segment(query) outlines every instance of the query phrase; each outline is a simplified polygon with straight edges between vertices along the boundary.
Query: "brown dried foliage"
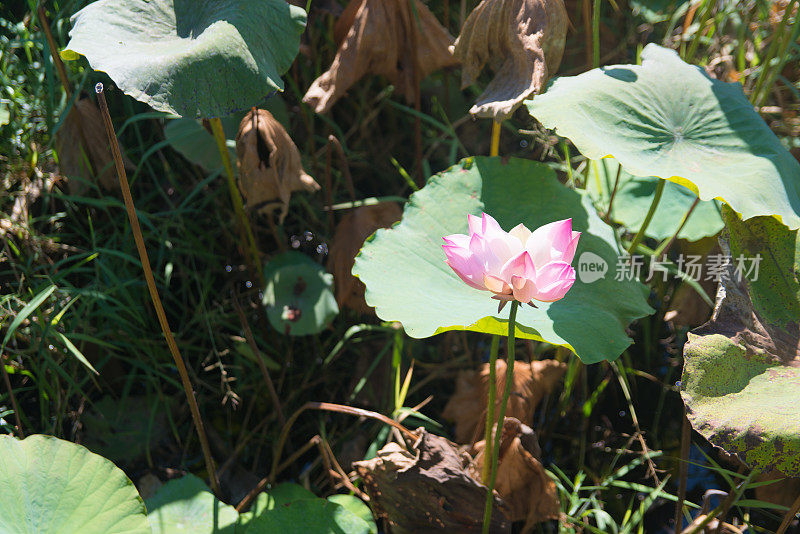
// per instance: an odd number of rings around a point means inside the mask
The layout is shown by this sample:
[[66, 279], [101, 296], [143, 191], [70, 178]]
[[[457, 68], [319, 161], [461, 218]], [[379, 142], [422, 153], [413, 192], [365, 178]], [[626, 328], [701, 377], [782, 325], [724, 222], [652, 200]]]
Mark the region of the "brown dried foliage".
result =
[[285, 218], [292, 192], [305, 190], [311, 192], [318, 191], [320, 187], [312, 177], [305, 172], [298, 149], [284, 128], [269, 111], [253, 108], [241, 121], [236, 139], [236, 147], [239, 170], [239, 185], [250, 209], [263, 213], [270, 213], [280, 208], [280, 222]]
[[313, 82], [303, 99], [305, 103], [313, 107], [317, 113], [325, 113], [341, 98], [352, 85], [367, 73], [385, 76], [407, 100], [413, 101], [420, 81], [436, 70], [457, 64], [449, 49], [454, 39], [423, 3], [415, 0], [413, 10], [408, 0], [351, 0], [335, 27], [335, 38], [340, 45], [336, 55], [329, 69]]
[[[354, 463], [357, 472], [364, 482], [364, 489], [370, 498], [370, 504], [374, 512], [389, 523], [393, 533], [436, 533], [445, 532], [474, 533], [481, 532], [484, 507], [487, 489], [466, 471], [471, 461], [470, 455], [458, 450], [456, 445], [441, 437], [431, 434], [420, 428], [418, 432], [420, 437], [409, 451], [394, 443], [387, 444], [373, 459]], [[495, 496], [490, 533], [505, 533], [510, 531], [510, 524], [501, 511], [502, 502]]]
[[486, 64], [496, 74], [470, 111], [474, 115], [493, 118], [498, 121], [508, 118], [526, 98], [541, 91], [545, 86], [547, 79], [558, 70], [564, 50], [568, 20], [563, 0], [483, 0], [469, 15], [454, 46], [454, 55], [462, 64], [462, 84], [465, 88], [475, 82]]
[[[482, 365], [479, 371], [461, 371], [457, 377], [456, 390], [448, 402], [442, 414], [444, 418], [455, 422], [455, 438], [460, 443], [471, 443], [481, 436], [485, 425], [485, 409], [487, 404], [488, 394], [489, 363]], [[555, 389], [566, 370], [566, 364], [553, 360], [527, 362], [517, 362], [514, 368], [513, 388], [509, 397], [506, 415], [526, 423], [532, 423], [534, 411], [544, 396], [549, 394]], [[497, 406], [495, 410], [496, 417], [499, 410], [499, 405], [506, 382], [506, 361], [498, 359], [496, 363], [496, 392]]]
[[330, 248], [327, 264], [328, 271], [334, 275], [336, 299], [340, 309], [344, 307], [348, 307], [360, 313], [373, 313], [374, 309], [365, 303], [365, 286], [359, 279], [352, 275], [352, 270], [355, 258], [367, 238], [380, 228], [389, 228], [402, 217], [402, 211], [396, 203], [384, 202], [376, 205], [357, 207], [345, 215], [337, 226]]
[[[67, 177], [82, 177], [88, 179], [96, 178], [98, 184], [106, 190], [114, 189], [119, 187], [112, 156], [100, 111], [95, 103], [88, 98], [80, 98], [75, 103], [56, 134], [55, 145], [59, 160], [59, 169], [61, 174]], [[80, 194], [86, 190], [86, 185], [76, 180], [70, 180], [67, 185], [71, 194]]]
[[[560, 507], [557, 488], [554, 481], [547, 475], [540, 461], [541, 452], [534, 430], [514, 418], [505, 418], [503, 424], [495, 489], [503, 500], [506, 516], [512, 521], [525, 521], [522, 533], [531, 533], [537, 523], [560, 517]], [[475, 477], [479, 477], [483, 467], [485, 444], [483, 440], [475, 444], [472, 451], [474, 458], [468, 471]]]

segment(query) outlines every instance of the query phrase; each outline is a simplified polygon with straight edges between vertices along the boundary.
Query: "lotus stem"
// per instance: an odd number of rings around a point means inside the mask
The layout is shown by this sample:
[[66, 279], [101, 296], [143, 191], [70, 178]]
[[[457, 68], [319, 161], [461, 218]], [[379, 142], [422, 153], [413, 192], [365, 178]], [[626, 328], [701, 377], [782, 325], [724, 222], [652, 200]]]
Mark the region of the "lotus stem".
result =
[[592, 11], [592, 48], [593, 52], [592, 61], [593, 68], [598, 68], [600, 64], [599, 30], [600, 14], [600, 8], [601, 0], [594, 0]]
[[[494, 434], [494, 442], [491, 453], [491, 468], [483, 525], [483, 534], [488, 534], [491, 519], [494, 488], [497, 476], [499, 453], [504, 419], [508, 400], [513, 384], [513, 373], [515, 358], [515, 335], [516, 317], [519, 305], [519, 301], [513, 300], [511, 304], [508, 323], [507, 364], [505, 387], [500, 405], [499, 412]], [[484, 454], [484, 463], [486, 463], [487, 456], [485, 447]]]
[[699, 197], [697, 197], [684, 216], [679, 226], [672, 236], [660, 244], [653, 253], [654, 257], [658, 258], [669, 249], [685, 226], [693, 212], [699, 203]]
[[628, 249], [628, 254], [633, 254], [643, 238], [657, 208], [663, 193], [666, 181], [666, 180], [660, 178], [654, 195], [654, 196], [647, 214], [639, 230], [635, 236]]
[[499, 156], [499, 150], [500, 128], [501, 128], [500, 121], [495, 120], [492, 124], [492, 128], [490, 150], [489, 156]]
[[682, 528], [683, 511], [687, 485], [690, 446], [691, 428], [688, 419], [684, 413], [682, 424], [680, 453], [681, 455], [679, 469], [678, 493], [675, 512], [675, 532], [680, 532]]
[[170, 351], [178, 370], [203, 453], [210, 481], [210, 485], [215, 494], [221, 495], [214, 462], [197, 403], [187, 370], [168, 323], [159, 295], [152, 272], [147, 252], [132, 197], [120, 150], [103, 91], [103, 85], [99, 82], [95, 87], [108, 139], [112, 152], [125, 206], [144, 273], [145, 279], [156, 314]]
[[[484, 458], [491, 457], [492, 446], [491, 439], [492, 434], [491, 432], [494, 422], [496, 395], [496, 363], [499, 347], [500, 336], [494, 335], [491, 342], [490, 350], [488, 387], [487, 411], [484, 438]], [[484, 460], [482, 468], [482, 481], [487, 487], [490, 479], [490, 464]]]
[[241, 197], [237, 186], [222, 124], [219, 118], [211, 118], [209, 122], [225, 169], [229, 192], [239, 224], [240, 236], [246, 242], [244, 247], [249, 266], [259, 284], [260, 290], [265, 287], [263, 272], [260, 256], [249, 221], [245, 212]]

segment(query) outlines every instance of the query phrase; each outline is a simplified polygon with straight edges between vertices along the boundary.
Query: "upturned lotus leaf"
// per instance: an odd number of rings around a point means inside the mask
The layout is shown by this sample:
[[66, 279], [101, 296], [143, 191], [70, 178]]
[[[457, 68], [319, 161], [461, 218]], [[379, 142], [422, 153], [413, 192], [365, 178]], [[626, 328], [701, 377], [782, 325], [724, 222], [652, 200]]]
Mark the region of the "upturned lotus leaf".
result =
[[800, 228], [800, 165], [756, 112], [745, 96], [740, 83], [727, 83], [713, 79], [700, 68], [687, 64], [674, 51], [649, 43], [642, 52], [642, 65], [616, 65], [599, 68], [576, 76], [558, 78], [552, 82], [545, 93], [525, 103], [531, 114], [545, 126], [570, 139], [583, 154], [592, 159], [612, 156], [633, 176], [654, 176], [684, 185], [706, 202], [715, 198], [728, 204], [745, 219], [761, 215], [774, 215], [792, 229]]
[[283, 89], [282, 75], [290, 66], [298, 52], [300, 37], [306, 22], [305, 11], [282, 0], [99, 0], [88, 5], [73, 16], [69, 42], [62, 54], [65, 60], [85, 56], [93, 69], [105, 72], [124, 92], [157, 110], [192, 118], [208, 118], [224, 116], [257, 105], [273, 91]]

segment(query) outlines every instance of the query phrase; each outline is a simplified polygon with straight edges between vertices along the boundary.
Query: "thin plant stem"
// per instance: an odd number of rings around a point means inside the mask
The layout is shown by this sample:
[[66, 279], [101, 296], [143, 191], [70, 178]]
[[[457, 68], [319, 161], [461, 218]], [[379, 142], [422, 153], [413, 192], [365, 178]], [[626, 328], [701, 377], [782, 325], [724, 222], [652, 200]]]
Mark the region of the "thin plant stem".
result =
[[[492, 426], [494, 423], [496, 396], [496, 363], [499, 347], [500, 336], [494, 335], [491, 342], [490, 350], [488, 388], [488, 393], [485, 430], [484, 435], [484, 458], [491, 457], [491, 453], [493, 449], [491, 441], [492, 431]], [[482, 480], [485, 485], [488, 485], [490, 478], [490, 466], [489, 462], [484, 461], [482, 468]]]
[[407, 439], [413, 442], [417, 440], [419, 436], [399, 423], [380, 413], [368, 410], [333, 403], [321, 402], [312, 402], [310, 401], [301, 406], [284, 424], [275, 447], [270, 474], [262, 481], [264, 486], [269, 483], [274, 481], [279, 465], [282, 452], [290, 431], [294, 423], [303, 412], [310, 409], [328, 411], [348, 414], [360, 417], [365, 417], [379, 421], [391, 426], [399, 431]]
[[238, 220], [241, 237], [247, 241], [242, 244], [250, 267], [256, 277], [260, 288], [264, 288], [263, 271], [259, 253], [251, 227], [248, 220], [236, 182], [223, 128], [219, 118], [211, 118], [209, 123], [219, 151], [225, 170], [230, 197]]
[[[771, 42], [764, 57], [760, 62], [762, 66], [760, 74], [753, 89], [751, 96], [753, 104], [757, 106], [761, 100], [760, 96], [765, 86], [765, 82], [770, 75], [770, 64], [776, 56], [780, 43], [780, 39], [783, 35], [794, 5], [796, 0], [792, 0], [785, 8], [784, 14], [775, 31]], [[764, 92], [768, 95], [768, 87]]]
[[679, 469], [679, 481], [678, 493], [674, 518], [675, 522], [675, 532], [680, 532], [682, 525], [684, 502], [686, 493], [688, 473], [691, 429], [688, 419], [684, 413], [682, 420], [681, 443], [680, 451], [681, 455]]
[[263, 376], [268, 389], [269, 394], [275, 408], [280, 425], [284, 425], [286, 421], [279, 398], [272, 379], [263, 357], [257, 345], [244, 311], [239, 303], [236, 294], [232, 298], [233, 304], [241, 323], [246, 340], [253, 354], [256, 359], [260, 370]]
[[607, 210], [603, 219], [607, 222], [609, 221], [612, 213], [612, 209], [614, 200], [617, 192], [621, 174], [622, 166], [618, 164], [618, 167], [613, 188], [611, 193]]
[[663, 179], [659, 179], [657, 187], [654, 196], [647, 214], [639, 230], [635, 236], [628, 249], [628, 254], [633, 254], [643, 238], [657, 208], [663, 193], [666, 181]]
[[594, 0], [592, 11], [592, 53], [593, 51], [592, 62], [593, 68], [599, 67], [600, 63], [599, 31], [600, 11], [601, 0]]
[[[768, 63], [764, 63], [764, 70], [760, 76], [759, 81], [763, 78], [766, 79], [758, 95], [754, 95], [755, 98], [754, 105], [759, 108], [764, 105], [766, 99], [770, 92], [776, 78], [783, 68], [787, 61], [789, 56], [788, 51], [790, 45], [796, 41], [800, 32], [800, 11], [798, 11], [790, 31], [785, 37], [776, 56], [778, 59], [777, 64], [770, 68]], [[785, 14], [781, 22], [786, 21], [794, 6], [796, 0], [794, 0], [787, 5]], [[782, 28], [780, 33], [776, 34], [776, 40], [784, 33]]]
[[699, 203], [699, 197], [694, 200], [694, 202], [684, 216], [679, 226], [672, 236], [659, 245], [654, 252], [654, 257], [658, 258], [669, 249], [685, 226], [693, 212]]
[[[513, 373], [515, 358], [515, 335], [516, 317], [519, 305], [519, 301], [513, 300], [511, 304], [508, 323], [507, 362], [506, 378], [504, 392], [501, 400], [497, 422], [494, 433], [494, 443], [492, 448], [490, 477], [483, 523], [483, 534], [487, 534], [490, 526], [493, 501], [493, 493], [497, 476], [499, 453], [501, 442], [503, 424], [508, 400], [513, 384]], [[484, 463], [487, 457], [484, 452]]]
[[492, 126], [491, 138], [490, 151], [489, 156], [499, 156], [499, 146], [500, 132], [501, 128], [500, 121], [493, 121]]
[[700, 38], [703, 32], [703, 30], [712, 12], [712, 4], [711, 0], [705, 0], [702, 6], [702, 13], [697, 31], [694, 35], [692, 41], [686, 54], [683, 59], [687, 62], [691, 63], [700, 43]]
[[[57, 44], [51, 30], [49, 20], [44, 9], [44, 5], [40, 3], [37, 9], [40, 27], [44, 31], [52, 59], [68, 101], [72, 101], [72, 93], [66, 68], [59, 54]], [[77, 105], [77, 98], [73, 104], [72, 114], [77, 127], [83, 161], [91, 175], [95, 177], [95, 169], [88, 155], [89, 148], [86, 136], [81, 113]]]
[[22, 424], [18, 405], [10, 381], [10, 379], [3, 360], [2, 354], [0, 354], [0, 369], [2, 372], [4, 381], [9, 394], [11, 404], [14, 411], [15, 418], [17, 425], [17, 432], [22, 439], [24, 439], [25, 435]]
[[215, 465], [186, 366], [183, 360], [171, 331], [156, 287], [143, 237], [135, 209], [120, 150], [111, 120], [103, 91], [103, 83], [98, 83], [95, 88], [109, 143], [111, 148], [127, 214], [129, 219], [140, 259], [149, 293], [164, 336], [177, 368], [181, 380], [201, 446], [212, 489], [218, 496], [220, 492]]
[[778, 529], [777, 528], [776, 534], [784, 534], [791, 523], [795, 516], [800, 510], [800, 496], [799, 494], [786, 513]]

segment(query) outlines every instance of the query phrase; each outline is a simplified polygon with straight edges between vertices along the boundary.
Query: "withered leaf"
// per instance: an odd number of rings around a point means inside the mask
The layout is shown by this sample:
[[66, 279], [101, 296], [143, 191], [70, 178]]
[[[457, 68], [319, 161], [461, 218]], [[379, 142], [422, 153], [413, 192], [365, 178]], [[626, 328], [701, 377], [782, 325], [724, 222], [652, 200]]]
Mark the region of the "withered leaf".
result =
[[329, 69], [313, 82], [303, 99], [305, 103], [313, 107], [317, 113], [326, 113], [334, 104], [354, 83], [367, 73], [385, 76], [407, 100], [412, 101], [419, 81], [436, 70], [457, 64], [449, 49], [453, 38], [423, 3], [415, 0], [413, 10], [408, 0], [351, 0], [337, 24], [335, 37], [342, 40], [336, 55]]
[[[364, 489], [370, 497], [370, 505], [375, 513], [389, 522], [393, 533], [412, 533], [416, 534], [448, 532], [468, 533], [481, 532], [487, 488], [467, 473], [465, 469], [472, 459], [465, 453], [459, 452], [454, 444], [444, 438], [430, 434], [421, 428], [417, 431], [420, 436], [410, 452], [395, 443], [387, 444], [373, 459], [354, 463], [355, 469], [364, 482]], [[501, 511], [502, 502], [495, 496], [493, 512], [489, 532], [494, 533], [505, 533], [510, 531], [510, 524]]]
[[793, 503], [800, 495], [800, 478], [792, 477], [787, 477], [781, 472], [777, 470], [773, 470], [757, 476], [757, 481], [760, 482], [774, 480], [778, 481], [771, 484], [756, 487], [755, 492], [755, 496], [757, 500], [768, 502], [779, 505], [790, 507]]
[[[60, 173], [67, 177], [79, 177], [91, 180], [94, 176], [100, 186], [107, 190], [118, 188], [119, 186], [112, 156], [100, 111], [95, 103], [90, 98], [79, 98], [69, 111], [55, 137], [55, 146], [58, 156]], [[86, 185], [77, 180], [69, 180], [68, 187], [71, 194], [78, 194], [86, 191]], [[130, 164], [126, 161], [126, 169]]]
[[[489, 363], [482, 365], [479, 371], [461, 371], [457, 377], [456, 390], [446, 405], [442, 415], [446, 419], [455, 422], [455, 438], [460, 443], [471, 443], [481, 436], [484, 428], [488, 395]], [[567, 369], [566, 364], [552, 359], [529, 362], [516, 362], [514, 369], [514, 384], [507, 406], [507, 417], [512, 417], [526, 423], [532, 422], [534, 411], [544, 396], [552, 393]], [[505, 387], [507, 366], [505, 360], [499, 359], [496, 362], [496, 391], [497, 407], [494, 414], [499, 412], [499, 404]]]
[[[534, 431], [516, 419], [506, 417], [503, 423], [495, 489], [503, 500], [507, 517], [512, 521], [525, 521], [522, 533], [532, 532], [535, 524], [552, 519], [558, 519], [560, 515], [560, 507], [557, 488], [554, 481], [547, 475], [540, 461], [541, 451]], [[485, 442], [481, 440], [473, 446], [474, 459], [470, 466], [469, 471], [475, 478], [480, 476], [485, 458]]]
[[340, 309], [345, 306], [362, 313], [372, 313], [374, 309], [366, 304], [364, 297], [365, 287], [363, 283], [351, 273], [355, 258], [367, 238], [380, 228], [389, 228], [402, 217], [402, 211], [396, 203], [388, 202], [383, 202], [375, 205], [358, 207], [352, 210], [343, 217], [337, 226], [330, 248], [327, 264], [327, 270], [334, 275], [335, 291], [336, 299]]
[[491, 117], [498, 121], [505, 119], [528, 97], [541, 91], [545, 86], [547, 79], [557, 71], [564, 51], [568, 20], [563, 0], [483, 0], [469, 15], [454, 46], [454, 55], [462, 64], [462, 85], [465, 87], [474, 83], [487, 63], [495, 75], [475, 104], [470, 110], [471, 114], [481, 117]]
[[300, 153], [283, 126], [266, 110], [253, 108], [241, 121], [236, 139], [236, 147], [239, 170], [239, 184], [249, 209], [264, 213], [270, 213], [280, 208], [280, 223], [285, 218], [292, 192], [305, 190], [312, 192], [319, 190], [321, 186], [303, 169]]

